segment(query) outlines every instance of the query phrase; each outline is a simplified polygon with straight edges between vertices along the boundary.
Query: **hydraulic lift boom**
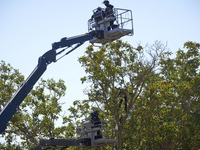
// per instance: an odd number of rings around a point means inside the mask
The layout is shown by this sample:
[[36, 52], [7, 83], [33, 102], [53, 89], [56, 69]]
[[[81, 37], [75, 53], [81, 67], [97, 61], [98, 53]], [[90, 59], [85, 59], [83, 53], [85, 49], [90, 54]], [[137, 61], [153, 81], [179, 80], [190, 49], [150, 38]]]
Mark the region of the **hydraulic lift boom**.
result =
[[[102, 13], [96, 14], [94, 9], [94, 19], [88, 21], [88, 33], [72, 37], [67, 38], [63, 38], [58, 42], [52, 43], [52, 49], [48, 51], [44, 54], [38, 59], [38, 64], [29, 76], [20, 87], [15, 94], [10, 100], [0, 113], [0, 135], [6, 128], [7, 124], [14, 114], [18, 110], [19, 106], [28, 94], [32, 89], [35, 84], [47, 69], [47, 66], [53, 62], [56, 62], [63, 57], [67, 55], [83, 44], [86, 40], [93, 44], [95, 43], [104, 44], [118, 39], [126, 35], [133, 35], [133, 26], [132, 11], [130, 10], [115, 8], [111, 14], [106, 16], [102, 16]], [[42, 150], [42, 147], [51, 146], [63, 146], [68, 147], [72, 146], [85, 147], [99, 147], [110, 144], [116, 143], [116, 139], [110, 139], [102, 136], [101, 131], [103, 130], [104, 122], [99, 120], [97, 111], [91, 114], [91, 118], [89, 121], [83, 122], [82, 126], [80, 129], [80, 135], [81, 139], [59, 139], [41, 140], [37, 146], [32, 150]], [[66, 51], [69, 47], [71, 49], [58, 58], [56, 57]], [[111, 22], [115, 22], [115, 24], [111, 26]]]
[[[52, 49], [48, 51], [40, 57], [39, 56], [38, 64], [31, 74], [29, 76], [20, 87], [17, 91], [16, 93], [7, 104], [0, 113], [0, 135], [6, 128], [6, 126], [9, 121], [15, 113], [17, 110], [19, 106], [31, 90], [35, 84], [46, 70], [47, 69], [47, 65], [58, 60], [56, 57], [58, 55], [65, 51], [66, 49], [71, 47], [72, 45], [77, 44], [77, 45], [62, 56], [62, 57], [68, 54], [77, 48], [81, 45], [86, 41], [90, 40], [95, 37], [101, 39], [99, 38], [103, 38], [103, 36], [102, 31], [93, 31], [88, 33], [73, 37], [67, 38], [62, 38], [60, 42], [56, 42], [52, 44]], [[67, 47], [59, 52], [55, 51], [60, 48], [65, 48], [63, 47]]]

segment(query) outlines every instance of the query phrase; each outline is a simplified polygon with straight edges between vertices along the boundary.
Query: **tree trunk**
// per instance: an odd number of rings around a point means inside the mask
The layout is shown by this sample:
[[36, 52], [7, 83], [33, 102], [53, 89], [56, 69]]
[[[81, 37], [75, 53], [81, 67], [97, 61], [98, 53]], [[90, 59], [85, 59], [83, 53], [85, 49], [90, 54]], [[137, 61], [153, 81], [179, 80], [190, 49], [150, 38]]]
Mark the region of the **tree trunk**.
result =
[[117, 141], [118, 145], [117, 143], [118, 147], [118, 150], [122, 150], [123, 148], [123, 130], [122, 132], [123, 127], [118, 127], [118, 143]]

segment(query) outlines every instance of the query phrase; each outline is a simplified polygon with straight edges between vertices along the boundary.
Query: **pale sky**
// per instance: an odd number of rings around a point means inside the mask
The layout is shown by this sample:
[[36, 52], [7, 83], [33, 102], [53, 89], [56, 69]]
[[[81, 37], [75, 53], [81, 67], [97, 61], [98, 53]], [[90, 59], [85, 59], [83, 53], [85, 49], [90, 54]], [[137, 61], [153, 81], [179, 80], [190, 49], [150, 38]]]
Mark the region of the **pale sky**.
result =
[[[0, 53], [0, 60], [3, 60], [10, 64], [21, 72], [26, 78], [30, 74], [37, 64], [38, 58], [51, 48], [51, 44], [54, 42], [60, 41], [60, 38], [74, 36], [88, 32], [87, 22], [92, 14], [92, 10], [98, 7], [104, 7], [103, 0], [28, 0], [0, 0]], [[110, 3], [117, 8], [129, 9], [133, 11], [134, 27], [134, 36], [127, 36], [122, 38], [123, 41], [128, 41], [131, 45], [136, 47], [138, 42], [142, 45], [146, 45], [146, 43], [153, 44], [157, 39], [164, 43], [168, 42], [168, 47], [172, 52], [176, 52], [178, 49], [183, 47], [184, 42], [189, 41], [193, 41], [200, 42], [200, 0], [110, 0]], [[88, 41], [71, 54], [70, 54], [58, 62], [50, 64], [47, 70], [42, 77], [43, 79], [53, 78], [58, 81], [60, 78], [64, 80], [67, 87], [66, 97], [62, 98], [62, 102], [67, 102], [62, 111], [66, 111], [69, 106], [71, 106], [74, 100], [82, 100], [88, 98], [83, 93], [83, 91], [86, 86], [81, 84], [80, 78], [85, 75], [84, 70], [77, 60], [84, 54], [86, 47], [90, 45]]]

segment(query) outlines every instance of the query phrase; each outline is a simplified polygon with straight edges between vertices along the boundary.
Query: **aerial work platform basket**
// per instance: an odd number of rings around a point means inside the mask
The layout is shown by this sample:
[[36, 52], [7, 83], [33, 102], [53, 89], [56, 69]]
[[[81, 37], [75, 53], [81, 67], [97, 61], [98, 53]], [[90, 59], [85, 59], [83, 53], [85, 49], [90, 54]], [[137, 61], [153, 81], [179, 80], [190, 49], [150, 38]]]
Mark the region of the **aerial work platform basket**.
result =
[[97, 9], [93, 10], [93, 17], [88, 22], [88, 30], [89, 32], [93, 30], [102, 30], [103, 33], [104, 31], [104, 38], [100, 39], [95, 37], [89, 41], [93, 44], [96, 43], [105, 44], [105, 43], [116, 40], [126, 35], [132, 36], [134, 34], [133, 27], [133, 23], [132, 12], [131, 10], [116, 8], [115, 7], [109, 15], [108, 15], [104, 13], [105, 11], [106, 10], [102, 9], [98, 11]]

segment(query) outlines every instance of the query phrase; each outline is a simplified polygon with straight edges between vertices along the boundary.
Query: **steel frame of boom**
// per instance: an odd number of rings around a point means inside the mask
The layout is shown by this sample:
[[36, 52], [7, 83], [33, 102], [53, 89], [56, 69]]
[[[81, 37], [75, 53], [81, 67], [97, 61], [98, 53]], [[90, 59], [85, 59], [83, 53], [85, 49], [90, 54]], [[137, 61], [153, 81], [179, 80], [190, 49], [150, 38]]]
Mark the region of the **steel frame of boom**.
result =
[[73, 37], [67, 38], [62, 38], [60, 42], [53, 43], [52, 45], [52, 49], [48, 51], [40, 57], [39, 56], [38, 64], [36, 67], [29, 76], [20, 87], [15, 94], [10, 100], [0, 113], [0, 135], [6, 128], [7, 124], [12, 117], [15, 113], [18, 110], [19, 106], [28, 94], [32, 89], [35, 84], [43, 74], [46, 71], [48, 64], [52, 63], [57, 61], [56, 57], [57, 55], [62, 53], [64, 50], [60, 51], [61, 52], [56, 52], [57, 49], [66, 47], [69, 48], [73, 45], [76, 44], [77, 44], [72, 50], [68, 51], [65, 55], [69, 54], [71, 52], [77, 48], [81, 45], [86, 41], [90, 40], [94, 37], [101, 38], [103, 38], [102, 31], [93, 31], [88, 33]]
[[44, 140], [40, 140], [40, 143], [38, 145], [31, 149], [32, 150], [43, 150], [42, 147], [44, 146], [46, 147], [51, 146], [49, 147], [54, 146], [64, 146], [66, 148], [73, 146], [91, 146], [91, 139], [89, 138], [84, 138], [82, 139], [56, 139]]

